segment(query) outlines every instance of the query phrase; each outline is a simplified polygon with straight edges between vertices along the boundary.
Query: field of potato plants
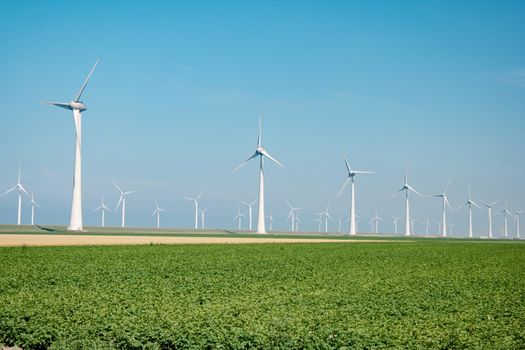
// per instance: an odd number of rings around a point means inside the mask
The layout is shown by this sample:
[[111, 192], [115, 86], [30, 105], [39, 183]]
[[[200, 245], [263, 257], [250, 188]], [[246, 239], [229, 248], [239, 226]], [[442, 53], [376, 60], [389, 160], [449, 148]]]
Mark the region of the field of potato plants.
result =
[[393, 243], [226, 245], [166, 245], [79, 247], [34, 247], [0, 248], [0, 347], [16, 345], [26, 349], [269, 349], [516, 349], [525, 348], [525, 244], [514, 242], [470, 242], [455, 240], [417, 240], [411, 242], [401, 241]]

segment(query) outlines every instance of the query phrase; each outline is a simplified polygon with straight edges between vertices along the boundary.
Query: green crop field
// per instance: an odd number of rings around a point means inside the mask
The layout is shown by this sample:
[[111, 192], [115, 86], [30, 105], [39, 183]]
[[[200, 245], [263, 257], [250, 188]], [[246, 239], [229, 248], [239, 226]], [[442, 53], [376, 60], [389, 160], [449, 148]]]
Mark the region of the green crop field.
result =
[[0, 344], [31, 349], [55, 348], [76, 349], [114, 348], [121, 349], [248, 349], [255, 348], [306, 349], [350, 348], [361, 349], [525, 349], [525, 244], [517, 242], [472, 242], [449, 240], [416, 240], [412, 242], [379, 243], [238, 245], [166, 245], [79, 247], [34, 247], [0, 248]]

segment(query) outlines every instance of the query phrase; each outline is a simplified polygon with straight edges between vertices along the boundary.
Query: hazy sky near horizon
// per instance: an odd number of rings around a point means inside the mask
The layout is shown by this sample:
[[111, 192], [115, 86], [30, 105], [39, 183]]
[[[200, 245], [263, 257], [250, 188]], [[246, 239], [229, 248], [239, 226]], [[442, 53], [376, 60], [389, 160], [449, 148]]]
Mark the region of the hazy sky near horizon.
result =
[[[404, 215], [403, 196], [388, 197], [402, 186], [405, 167], [413, 187], [426, 194], [440, 193], [450, 178], [449, 198], [454, 209], [465, 203], [469, 184], [475, 201], [503, 200], [512, 208], [525, 209], [525, 45], [525, 3], [521, 1], [490, 1], [469, 2], [437, 1], [292, 1], [288, 2], [198, 1], [4, 1], [0, 3], [0, 166], [0, 192], [15, 185], [19, 160], [22, 165], [22, 181], [45, 210], [37, 212], [37, 223], [66, 225], [69, 221], [74, 153], [74, 127], [71, 112], [39, 103], [44, 100], [68, 102], [74, 97], [97, 56], [102, 59], [82, 97], [89, 109], [83, 113], [83, 183], [84, 225], [99, 225], [100, 215], [92, 213], [102, 193], [113, 210], [119, 198], [111, 180], [116, 180], [124, 190], [138, 191], [128, 197], [128, 226], [153, 226], [154, 199], [166, 210], [161, 220], [162, 226], [185, 227], [193, 226], [193, 204], [180, 198], [205, 191], [201, 205], [208, 208], [207, 227], [232, 228], [239, 200], [255, 201], [258, 188], [257, 161], [232, 174], [232, 169], [254, 152], [259, 114], [263, 115], [263, 147], [287, 166], [283, 169], [267, 162], [266, 171], [267, 214], [273, 214], [276, 229], [288, 229], [286, 199], [302, 209], [303, 229], [317, 230], [314, 215], [330, 202], [334, 218], [349, 216], [349, 192], [337, 200], [336, 195], [346, 176], [341, 152], [346, 153], [353, 167], [377, 173], [356, 178], [357, 212], [361, 217], [360, 230], [369, 230], [368, 221], [376, 210], [384, 219], [380, 231], [392, 231], [391, 214]], [[418, 219], [440, 220], [440, 199], [412, 197], [412, 214]], [[12, 192], [0, 198], [0, 223], [16, 223], [16, 195]], [[451, 212], [456, 232], [466, 232], [466, 210]], [[486, 232], [486, 210], [475, 210], [476, 232]], [[495, 231], [499, 234], [502, 221], [501, 205], [495, 213]], [[107, 215], [108, 225], [120, 224], [120, 212]], [[23, 222], [29, 221], [29, 207], [24, 205]], [[416, 232], [423, 232], [423, 226], [417, 223]]]

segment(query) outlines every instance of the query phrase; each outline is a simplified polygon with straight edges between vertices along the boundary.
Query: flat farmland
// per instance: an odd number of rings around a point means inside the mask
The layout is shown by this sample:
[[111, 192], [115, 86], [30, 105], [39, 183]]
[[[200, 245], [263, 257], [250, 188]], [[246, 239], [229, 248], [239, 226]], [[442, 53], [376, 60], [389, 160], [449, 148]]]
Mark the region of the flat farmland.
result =
[[356, 243], [201, 245], [77, 246], [69, 247], [0, 247], [0, 344], [28, 349], [83, 349], [87, 348], [130, 349], [247, 349], [258, 348], [305, 349], [357, 348], [380, 349], [487, 349], [525, 349], [525, 244], [518, 242], [501, 242], [446, 240], [416, 240], [412, 242]]

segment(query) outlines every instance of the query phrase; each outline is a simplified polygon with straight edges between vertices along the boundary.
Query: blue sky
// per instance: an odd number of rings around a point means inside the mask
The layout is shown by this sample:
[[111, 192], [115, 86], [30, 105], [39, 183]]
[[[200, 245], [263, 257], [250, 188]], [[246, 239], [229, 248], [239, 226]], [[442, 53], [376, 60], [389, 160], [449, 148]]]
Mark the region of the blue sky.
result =
[[[275, 216], [275, 228], [288, 229], [286, 199], [303, 208], [304, 229], [316, 229], [313, 215], [331, 202], [334, 217], [347, 217], [349, 194], [335, 198], [346, 174], [340, 152], [345, 151], [353, 167], [376, 171], [375, 175], [357, 178], [358, 212], [362, 229], [376, 208], [385, 221], [379, 229], [391, 230], [390, 214], [403, 214], [403, 197], [387, 198], [402, 185], [405, 167], [413, 186], [425, 193], [440, 192], [450, 178], [450, 196], [453, 208], [463, 203], [470, 183], [475, 200], [506, 200], [511, 208], [525, 209], [525, 165], [523, 161], [525, 121], [525, 49], [523, 44], [525, 5], [522, 1], [410, 1], [244, 2], [114, 1], [20, 1], [0, 3], [0, 69], [1, 191], [15, 185], [19, 160], [22, 164], [23, 182], [45, 209], [37, 214], [37, 221], [48, 224], [67, 224], [69, 216], [73, 165], [74, 129], [71, 113], [39, 103], [43, 100], [71, 101], [97, 56], [102, 59], [82, 98], [89, 108], [83, 115], [84, 224], [99, 224], [99, 215], [91, 213], [103, 193], [113, 209], [119, 197], [110, 180], [115, 179], [125, 189], [138, 190], [128, 200], [128, 225], [153, 226], [154, 199], [167, 211], [161, 220], [165, 226], [192, 227], [192, 204], [179, 198], [206, 190], [201, 204], [209, 209], [207, 222], [211, 227], [231, 228], [239, 199], [251, 202], [257, 195], [257, 163], [253, 163], [232, 175], [231, 170], [255, 150], [258, 114], [263, 114], [264, 146], [287, 167], [283, 169], [267, 164], [267, 212]], [[414, 198], [413, 216], [437, 220], [440, 216], [440, 201], [433, 198]], [[0, 198], [0, 223], [16, 222], [16, 195], [12, 193]], [[466, 231], [466, 211], [450, 213], [457, 231]], [[476, 211], [474, 220], [478, 231], [485, 231], [486, 211]], [[120, 216], [112, 212], [107, 219], [109, 224], [118, 225]], [[495, 231], [500, 232], [501, 214], [496, 214]], [[23, 221], [29, 220], [29, 207], [25, 208]]]

